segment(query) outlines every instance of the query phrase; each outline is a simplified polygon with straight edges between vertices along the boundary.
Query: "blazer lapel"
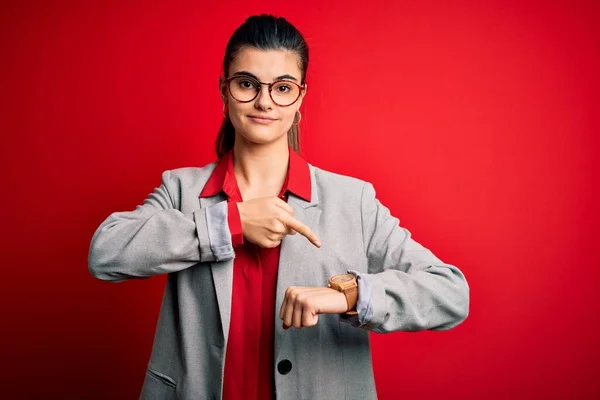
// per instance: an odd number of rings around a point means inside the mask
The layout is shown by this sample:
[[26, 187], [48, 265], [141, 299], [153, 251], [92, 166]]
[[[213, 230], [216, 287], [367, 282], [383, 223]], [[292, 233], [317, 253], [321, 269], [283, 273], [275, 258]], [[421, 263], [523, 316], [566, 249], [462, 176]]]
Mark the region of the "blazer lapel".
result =
[[[228, 261], [208, 263], [211, 269], [220, 315], [223, 331], [224, 342], [227, 343], [230, 323], [231, 304], [233, 277], [233, 259]], [[223, 192], [219, 192], [216, 196], [200, 198], [200, 207], [204, 208], [215, 204], [222, 201], [226, 201], [227, 197]]]
[[[275, 343], [274, 354], [276, 362], [283, 341], [290, 335], [285, 336], [286, 332], [282, 327], [282, 322], [279, 317], [279, 311], [284, 299], [287, 288], [291, 286], [305, 286], [310, 280], [310, 264], [315, 261], [308, 256], [314, 253], [315, 246], [303, 235], [298, 234], [285, 236], [281, 243], [276, 290], [275, 317]], [[294, 209], [295, 218], [306, 225], [321, 239], [319, 228], [319, 222], [322, 210], [318, 206], [319, 198], [315, 181], [313, 168], [311, 166], [311, 201], [307, 201], [289, 192], [288, 202]]]

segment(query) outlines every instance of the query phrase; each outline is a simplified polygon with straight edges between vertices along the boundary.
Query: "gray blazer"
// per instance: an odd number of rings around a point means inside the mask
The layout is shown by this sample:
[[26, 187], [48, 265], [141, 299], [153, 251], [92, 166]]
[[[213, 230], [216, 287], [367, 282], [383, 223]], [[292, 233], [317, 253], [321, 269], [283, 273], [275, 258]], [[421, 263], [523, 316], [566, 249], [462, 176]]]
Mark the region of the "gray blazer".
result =
[[[469, 307], [469, 287], [462, 272], [455, 266], [444, 263], [429, 250], [413, 240], [410, 234], [376, 197], [372, 184], [358, 179], [329, 172], [310, 165], [312, 199], [308, 202], [290, 193], [288, 202], [294, 209], [296, 218], [309, 226], [322, 241], [322, 248], [317, 248], [301, 235], [286, 236], [282, 242], [276, 292], [275, 327], [275, 385], [277, 399], [377, 399], [370, 352], [369, 332], [387, 333], [395, 331], [446, 330], [456, 326], [467, 318]], [[212, 197], [198, 198], [217, 162], [198, 168], [180, 168], [163, 172], [161, 185], [132, 211], [112, 213], [97, 229], [91, 241], [88, 263], [91, 274], [98, 279], [116, 282], [168, 273], [151, 355], [141, 392], [140, 399], [221, 399], [224, 363], [230, 320], [234, 253], [230, 242], [211, 247], [211, 233], [227, 228], [225, 220], [216, 220], [212, 211], [227, 199], [222, 192]], [[349, 272], [358, 276], [359, 284], [358, 316], [348, 319], [335, 315], [320, 315], [316, 327], [284, 330], [277, 314], [288, 286], [326, 286], [328, 276]]]

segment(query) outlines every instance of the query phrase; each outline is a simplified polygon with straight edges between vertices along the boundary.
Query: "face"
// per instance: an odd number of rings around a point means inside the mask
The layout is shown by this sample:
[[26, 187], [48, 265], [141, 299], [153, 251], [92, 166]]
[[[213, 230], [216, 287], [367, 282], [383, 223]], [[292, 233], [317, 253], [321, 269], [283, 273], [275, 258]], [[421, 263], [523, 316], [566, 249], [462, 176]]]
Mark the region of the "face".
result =
[[[259, 93], [254, 100], [247, 102], [241, 102], [235, 99], [227, 89], [226, 84], [221, 84], [221, 95], [229, 110], [228, 114], [236, 133], [236, 140], [240, 137], [253, 144], [265, 144], [280, 141], [287, 141], [287, 133], [294, 122], [295, 115], [301, 104], [306, 90], [301, 91], [300, 98], [290, 106], [280, 106], [271, 99], [267, 85], [260, 85]], [[229, 77], [246, 73], [252, 74], [261, 82], [287, 81], [301, 84], [301, 71], [299, 67], [300, 57], [295, 53], [283, 50], [260, 50], [253, 48], [245, 48], [239, 52], [229, 67]], [[253, 85], [248, 81], [232, 81], [230, 85], [238, 84], [240, 90]], [[277, 99], [276, 90], [283, 92], [289, 88], [285, 84], [279, 88], [273, 87], [273, 96]], [[263, 117], [268, 119], [259, 119], [255, 117]]]

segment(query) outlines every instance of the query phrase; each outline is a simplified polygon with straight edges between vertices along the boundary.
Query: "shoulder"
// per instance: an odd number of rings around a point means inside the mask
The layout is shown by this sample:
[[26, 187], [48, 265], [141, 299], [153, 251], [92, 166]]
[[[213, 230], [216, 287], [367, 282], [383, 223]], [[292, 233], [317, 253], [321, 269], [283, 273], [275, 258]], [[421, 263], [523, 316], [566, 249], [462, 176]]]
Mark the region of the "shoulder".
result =
[[320, 168], [309, 163], [312, 178], [314, 181], [313, 185], [322, 196], [322, 200], [333, 198], [334, 199], [342, 198], [346, 201], [353, 199], [361, 200], [364, 191], [372, 188], [372, 184], [368, 181], [351, 176], [337, 173]]
[[162, 173], [162, 183], [172, 190], [177, 189], [181, 194], [190, 191], [199, 193], [210, 177], [218, 162], [215, 161], [200, 167], [183, 167], [164, 170]]
[[311, 172], [317, 183], [322, 184], [330, 184], [335, 185], [337, 189], [347, 187], [353, 189], [357, 187], [361, 187], [367, 182], [358, 178], [351, 176], [337, 173], [309, 164]]

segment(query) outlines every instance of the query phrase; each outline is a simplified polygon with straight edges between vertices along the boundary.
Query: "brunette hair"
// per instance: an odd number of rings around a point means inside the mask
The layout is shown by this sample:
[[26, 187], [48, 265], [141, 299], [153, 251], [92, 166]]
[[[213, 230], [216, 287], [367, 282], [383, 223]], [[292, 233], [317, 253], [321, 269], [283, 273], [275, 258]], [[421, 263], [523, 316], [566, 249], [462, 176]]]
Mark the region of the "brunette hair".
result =
[[[302, 85], [305, 81], [309, 58], [308, 47], [303, 35], [290, 23], [284, 17], [278, 17], [268, 14], [247, 17], [245, 22], [236, 29], [227, 44], [223, 63], [223, 72], [226, 79], [229, 75], [229, 67], [232, 61], [241, 50], [248, 47], [264, 50], [287, 50], [297, 53], [300, 59], [301, 83]], [[233, 148], [235, 139], [235, 129], [230, 119], [224, 117], [215, 144], [215, 151], [219, 159], [227, 152]], [[288, 132], [288, 145], [298, 153], [300, 152], [300, 143], [299, 138], [300, 130], [298, 125], [292, 125]]]

